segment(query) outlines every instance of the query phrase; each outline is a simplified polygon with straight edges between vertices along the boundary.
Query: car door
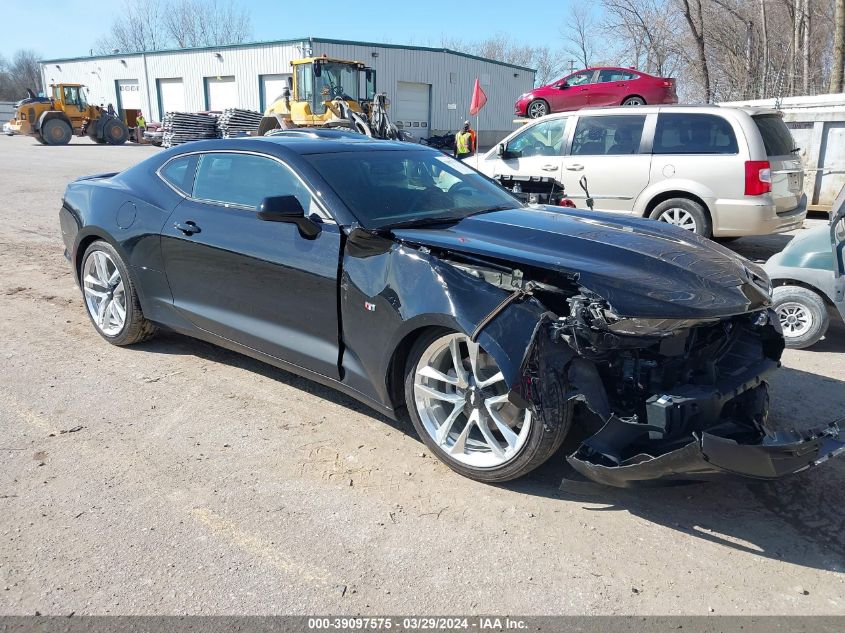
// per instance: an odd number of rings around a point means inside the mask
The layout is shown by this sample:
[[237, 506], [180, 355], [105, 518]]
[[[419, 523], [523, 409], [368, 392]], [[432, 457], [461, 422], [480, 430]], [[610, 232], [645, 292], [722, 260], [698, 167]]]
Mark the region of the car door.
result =
[[549, 94], [548, 98], [552, 112], [580, 109], [588, 105], [590, 93], [593, 87], [592, 83], [596, 72], [592, 70], [584, 70], [573, 74], [561, 80], [556, 86], [557, 90]]
[[[166, 273], [176, 309], [198, 328], [331, 378], [338, 378], [338, 335], [337, 276], [341, 239], [340, 229], [314, 199], [309, 190], [288, 165], [272, 157], [248, 152], [210, 152], [199, 154], [191, 196], [178, 205], [162, 230], [162, 249]], [[264, 197], [294, 194], [308, 213], [321, 222], [321, 231], [314, 240], [302, 236], [295, 224], [260, 220], [256, 208]]]
[[555, 117], [541, 120], [524, 128], [507, 142], [504, 155], [494, 158], [495, 165], [492, 169], [485, 164], [482, 170], [490, 176], [505, 175], [550, 177], [560, 181], [562, 161], [562, 149], [565, 143], [568, 117]]
[[591, 85], [589, 93], [589, 106], [596, 107], [612, 106], [621, 104], [623, 99], [630, 94], [633, 89], [630, 85], [639, 77], [635, 73], [621, 69], [603, 69], [598, 72], [597, 81]]
[[595, 203], [595, 209], [622, 212], [632, 212], [637, 197], [648, 185], [650, 174], [651, 154], [641, 150], [646, 115], [614, 115], [578, 116], [569, 150], [563, 159], [562, 181], [570, 197], [577, 201], [586, 198], [578, 183], [582, 176], [586, 176], [589, 192]]

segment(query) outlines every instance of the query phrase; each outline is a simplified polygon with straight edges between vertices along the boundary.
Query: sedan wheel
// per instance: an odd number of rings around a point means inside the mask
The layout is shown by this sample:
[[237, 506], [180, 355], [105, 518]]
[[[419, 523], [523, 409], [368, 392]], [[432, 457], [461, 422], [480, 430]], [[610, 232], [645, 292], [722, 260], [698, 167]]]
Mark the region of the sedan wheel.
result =
[[83, 290], [89, 313], [97, 328], [104, 336], [116, 336], [124, 327], [126, 320], [126, 295], [124, 282], [116, 265], [109, 255], [103, 251], [95, 250], [88, 255], [83, 266]]
[[658, 217], [658, 220], [674, 225], [693, 232], [696, 232], [697, 225], [694, 217], [687, 210], [680, 208], [675, 207], [664, 210]]
[[95, 241], [88, 247], [83, 256], [80, 272], [80, 284], [88, 314], [98, 333], [111, 343], [117, 345], [127, 345], [143, 341], [154, 335], [157, 329], [153, 323], [144, 318], [134, 284], [128, 270], [117, 251], [109, 244], [103, 241]]
[[548, 104], [544, 101], [540, 100], [535, 100], [528, 105], [527, 112], [528, 117], [533, 119], [542, 117], [549, 113], [549, 108]]
[[622, 102], [622, 106], [638, 106], [645, 105], [645, 101], [640, 97], [629, 97]]
[[467, 476], [484, 481], [503, 481], [520, 476], [542, 463], [558, 448], [568, 428], [571, 417], [571, 406], [567, 405], [559, 421], [546, 426], [535, 420], [531, 409], [514, 405], [508, 398], [509, 389], [495, 360], [467, 336], [460, 333], [440, 333], [418, 342], [411, 356], [406, 379], [406, 397], [412, 421], [426, 444], [449, 466]]
[[773, 292], [773, 306], [780, 322], [786, 346], [791, 348], [802, 349], [813, 345], [823, 337], [829, 327], [829, 315], [824, 300], [815, 292], [805, 287], [793, 286], [777, 286]]

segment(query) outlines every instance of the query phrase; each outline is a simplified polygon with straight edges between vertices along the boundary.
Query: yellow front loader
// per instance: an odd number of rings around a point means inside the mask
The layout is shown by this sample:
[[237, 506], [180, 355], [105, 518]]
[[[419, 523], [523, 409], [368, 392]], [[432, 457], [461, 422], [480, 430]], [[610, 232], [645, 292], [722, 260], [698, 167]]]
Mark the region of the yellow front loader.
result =
[[292, 82], [265, 112], [259, 128], [259, 135], [272, 134], [274, 130], [304, 127], [330, 128], [353, 131], [375, 138], [383, 139], [404, 140], [406, 135], [389, 120], [387, 113], [388, 102], [385, 93], [376, 93], [376, 71], [360, 62], [328, 58], [324, 55], [292, 61]]
[[13, 133], [34, 136], [40, 143], [48, 145], [64, 145], [69, 143], [73, 135], [87, 136], [96, 142], [116, 145], [125, 143], [129, 136], [129, 128], [119, 119], [110, 115], [98, 106], [88, 105], [83, 84], [67, 84], [50, 85], [51, 97], [38, 97], [29, 89], [27, 97], [16, 104], [15, 117], [8, 123]]

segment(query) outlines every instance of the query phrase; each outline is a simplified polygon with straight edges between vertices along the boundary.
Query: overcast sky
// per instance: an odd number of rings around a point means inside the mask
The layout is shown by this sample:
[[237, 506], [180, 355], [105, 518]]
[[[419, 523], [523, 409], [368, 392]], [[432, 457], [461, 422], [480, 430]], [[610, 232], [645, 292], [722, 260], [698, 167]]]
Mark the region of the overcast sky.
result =
[[[557, 47], [562, 45], [560, 30], [571, 0], [550, 3], [538, 11], [522, 9], [512, 0], [423, 0], [417, 1], [399, 0], [387, 1], [379, 10], [378, 3], [343, 0], [311, 0], [306, 2], [283, 0], [243, 0], [237, 3], [248, 11], [252, 18], [253, 40], [268, 40], [294, 38], [308, 35], [344, 39], [438, 46], [442, 35], [470, 40], [480, 39], [499, 32], [507, 33], [520, 42]], [[85, 56], [105, 32], [123, 5], [121, 0], [99, 2], [88, 0], [39, 0], [35, 3], [8, 0], [0, 13], [0, 53], [8, 58], [19, 48], [33, 49], [43, 58]], [[305, 9], [298, 18], [300, 6]]]

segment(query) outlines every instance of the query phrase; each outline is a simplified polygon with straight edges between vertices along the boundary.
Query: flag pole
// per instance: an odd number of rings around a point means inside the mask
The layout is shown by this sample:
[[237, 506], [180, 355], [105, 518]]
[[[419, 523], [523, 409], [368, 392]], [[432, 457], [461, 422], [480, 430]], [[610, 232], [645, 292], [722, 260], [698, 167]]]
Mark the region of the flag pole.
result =
[[476, 170], [479, 170], [480, 163], [478, 141], [480, 137], [480, 109], [476, 115], [476, 145], [475, 149], [476, 157]]

